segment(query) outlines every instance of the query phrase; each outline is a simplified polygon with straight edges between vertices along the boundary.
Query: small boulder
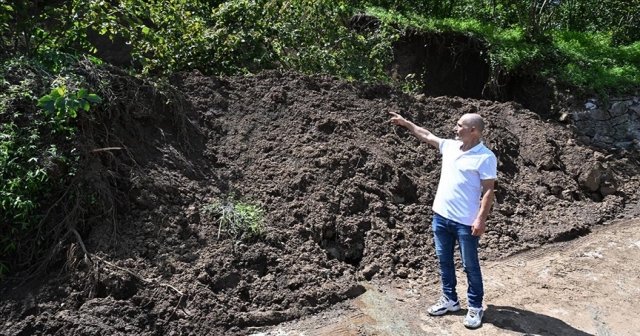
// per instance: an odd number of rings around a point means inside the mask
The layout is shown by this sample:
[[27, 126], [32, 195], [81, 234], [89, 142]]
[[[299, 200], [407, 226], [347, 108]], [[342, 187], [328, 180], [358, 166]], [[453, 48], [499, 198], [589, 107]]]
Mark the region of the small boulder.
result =
[[403, 279], [408, 277], [409, 273], [408, 269], [404, 267], [400, 267], [396, 272], [396, 274], [399, 278], [403, 278]]
[[371, 280], [372, 277], [380, 270], [380, 266], [376, 264], [370, 264], [372, 265], [368, 265], [363, 269], [362, 273], [366, 280]]
[[626, 102], [622, 101], [623, 102], [617, 102], [613, 104], [609, 110], [609, 114], [610, 113], [612, 117], [618, 117], [626, 114], [629, 108], [629, 107]]
[[600, 186], [602, 176], [605, 171], [601, 163], [598, 162], [586, 163], [582, 172], [579, 176], [578, 181], [582, 187], [591, 191], [597, 191]]
[[578, 142], [584, 145], [589, 145], [591, 142], [591, 138], [589, 136], [583, 135], [584, 136], [579, 136], [577, 140], [578, 140]]
[[555, 166], [554, 159], [553, 157], [546, 157], [537, 163], [538, 170], [550, 171], [554, 169]]

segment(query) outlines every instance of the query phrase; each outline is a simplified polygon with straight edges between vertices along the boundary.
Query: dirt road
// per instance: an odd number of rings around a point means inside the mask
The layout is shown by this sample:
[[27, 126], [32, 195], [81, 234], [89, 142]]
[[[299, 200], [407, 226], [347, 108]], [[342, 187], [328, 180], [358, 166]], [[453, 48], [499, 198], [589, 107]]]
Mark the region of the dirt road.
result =
[[[599, 228], [589, 235], [573, 241], [551, 245], [498, 261], [486, 262], [483, 266], [486, 296], [484, 325], [478, 330], [466, 330], [461, 322], [466, 312], [466, 302], [462, 301], [463, 309], [455, 314], [431, 318], [426, 312], [426, 307], [439, 297], [438, 283], [423, 283], [411, 281], [382, 284], [366, 284], [368, 291], [354, 300], [346, 302], [334, 309], [302, 320], [283, 324], [272, 330], [257, 332], [253, 335], [496, 335], [640, 335], [640, 320], [638, 316], [640, 300], [640, 219], [615, 222]], [[466, 281], [459, 282], [458, 293], [466, 293]], [[464, 273], [459, 272], [458, 279], [464, 279]]]

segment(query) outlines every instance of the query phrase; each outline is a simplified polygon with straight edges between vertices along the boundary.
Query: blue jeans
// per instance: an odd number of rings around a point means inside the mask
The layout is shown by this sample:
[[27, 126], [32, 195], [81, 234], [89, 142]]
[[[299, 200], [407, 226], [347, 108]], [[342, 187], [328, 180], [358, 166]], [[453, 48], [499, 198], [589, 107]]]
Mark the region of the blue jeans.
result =
[[458, 241], [460, 248], [464, 271], [467, 275], [468, 285], [468, 306], [478, 308], [482, 307], [484, 294], [482, 278], [478, 256], [479, 237], [471, 235], [471, 227], [445, 218], [437, 214], [434, 214], [432, 225], [437, 256], [439, 261], [443, 293], [449, 300], [458, 301], [456, 290], [457, 281], [455, 272], [454, 253], [455, 242]]

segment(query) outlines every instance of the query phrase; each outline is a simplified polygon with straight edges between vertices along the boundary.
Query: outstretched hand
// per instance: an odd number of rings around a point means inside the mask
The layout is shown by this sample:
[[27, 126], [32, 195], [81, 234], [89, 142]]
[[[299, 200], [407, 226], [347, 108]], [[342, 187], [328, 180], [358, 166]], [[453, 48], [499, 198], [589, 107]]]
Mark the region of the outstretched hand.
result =
[[415, 136], [422, 142], [428, 143], [430, 145], [436, 148], [438, 148], [442, 139], [437, 137], [427, 130], [414, 124], [397, 113], [393, 112], [389, 112], [392, 117], [390, 121], [397, 125], [405, 127], [409, 132]]
[[389, 112], [392, 116], [391, 120], [390, 121], [397, 125], [404, 126], [407, 124], [407, 121], [400, 115], [394, 112]]

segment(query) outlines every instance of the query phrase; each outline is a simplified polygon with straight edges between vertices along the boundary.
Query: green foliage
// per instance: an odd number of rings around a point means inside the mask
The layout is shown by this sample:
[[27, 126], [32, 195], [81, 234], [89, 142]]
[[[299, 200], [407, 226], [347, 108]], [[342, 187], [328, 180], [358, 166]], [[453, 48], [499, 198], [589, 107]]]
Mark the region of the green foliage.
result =
[[[0, 47], [4, 55], [23, 55], [29, 58], [62, 45], [69, 46], [78, 40], [76, 35], [79, 31], [67, 29], [71, 21], [65, 6], [42, 6], [38, 2], [22, 0], [12, 1], [10, 6], [6, 0], [0, 0], [0, 17], [4, 23], [0, 27]], [[45, 26], [48, 21], [50, 26]]]
[[[74, 56], [84, 52], [97, 53], [97, 48], [88, 42], [88, 33], [95, 32], [113, 39], [119, 36], [131, 45], [134, 65], [144, 73], [163, 74], [197, 69], [205, 74], [232, 75], [255, 73], [265, 69], [291, 70], [306, 73], [326, 73], [352, 80], [389, 82], [388, 67], [393, 58], [392, 45], [411, 27], [434, 32], [455, 31], [474, 35], [487, 43], [492, 67], [508, 73], [526, 71], [538, 74], [556, 74], [562, 81], [593, 84], [587, 73], [581, 73], [578, 60], [571, 60], [575, 56], [556, 36], [578, 31], [593, 36], [606, 36], [609, 47], [628, 48], [640, 39], [640, 21], [633, 17], [640, 9], [640, 0], [616, 0], [520, 1], [504, 0], [424, 1], [372, 0], [368, 1], [256, 0], [217, 1], [213, 0], [172, 0], [160, 1], [124, 0], [116, 2], [97, 0], [69, 0], [48, 4], [19, 0], [10, 2], [0, 0], [0, 53], [34, 56], [54, 72], [75, 61]], [[605, 77], [592, 86], [611, 88], [619, 83], [626, 89], [630, 84], [616, 79], [632, 73], [633, 61], [609, 67], [604, 58], [594, 74]], [[348, 23], [353, 15], [362, 12], [362, 8], [369, 8], [367, 12], [383, 19], [374, 29], [351, 30]], [[553, 69], [560, 63], [564, 64], [564, 70]], [[400, 86], [411, 85], [400, 80]]]
[[391, 44], [397, 37], [395, 31], [386, 29], [375, 32], [358, 33], [345, 25], [354, 11], [348, 1], [336, 0], [322, 2], [306, 0], [242, 0], [225, 2], [207, 12], [208, 7], [190, 1], [175, 0], [167, 2], [149, 2], [143, 21], [151, 23], [129, 32], [134, 50], [134, 55], [141, 63], [145, 72], [171, 72], [197, 69], [206, 74], [231, 75], [254, 73], [264, 69], [294, 70], [305, 73], [327, 73], [350, 79], [376, 80], [385, 79], [384, 69], [392, 57]]
[[640, 82], [640, 42], [627, 46], [615, 47], [611, 46], [612, 35], [568, 32], [559, 32], [554, 37], [553, 43], [563, 62], [551, 70], [555, 72], [559, 79], [579, 86], [592, 88], [595, 92], [618, 94], [628, 92], [637, 87]]
[[566, 31], [577, 31], [608, 34], [612, 35], [611, 42], [615, 44], [631, 44], [640, 39], [640, 22], [637, 18], [637, 14], [640, 10], [640, 0], [569, 0], [563, 1], [511, 0], [449, 0], [443, 1], [431, 0], [423, 1], [371, 0], [362, 2], [371, 7], [378, 7], [394, 12], [409, 16], [414, 15], [434, 20], [448, 19], [465, 20], [472, 19], [502, 29], [520, 28], [526, 35], [528, 41], [548, 41], [554, 32], [561, 30]]
[[90, 107], [90, 103], [101, 103], [101, 98], [95, 94], [89, 94], [87, 89], [81, 89], [76, 92], [78, 93], [70, 93], [65, 86], [61, 86], [54, 89], [48, 94], [40, 98], [37, 106], [42, 108], [46, 115], [53, 115], [55, 124], [59, 127], [58, 130], [63, 130], [64, 126], [68, 124], [70, 120], [76, 118], [79, 109], [83, 109], [85, 111], [89, 111]]
[[[166, 73], [197, 69], [206, 74], [229, 75], [253, 73], [266, 69], [294, 70], [307, 73], [322, 72], [353, 79], [378, 80], [386, 78], [384, 68], [391, 58], [391, 44], [397, 37], [397, 32], [387, 27], [379, 31], [357, 32], [348, 28], [346, 24], [356, 9], [346, 0], [317, 1], [305, 0], [268, 0], [202, 1], [178, 0], [158, 1], [125, 0], [114, 3], [97, 0], [69, 0], [58, 6], [46, 6], [40, 11], [25, 1], [25, 8], [31, 8], [19, 15], [15, 23], [3, 30], [3, 41], [12, 51], [28, 55], [36, 55], [51, 68], [56, 64], [55, 59], [82, 51], [94, 53], [98, 50], [87, 41], [87, 32], [93, 31], [111, 38], [122, 37], [133, 47], [132, 57], [145, 73]], [[56, 24], [48, 28], [40, 23], [52, 18]], [[22, 36], [33, 36], [24, 42]], [[7, 17], [13, 12], [3, 11]]]
[[264, 219], [264, 211], [258, 204], [228, 200], [218, 201], [203, 207], [201, 213], [212, 216], [218, 221], [218, 240], [222, 231], [234, 239], [250, 239], [260, 237], [262, 234], [265, 226]]
[[419, 16], [439, 19], [444, 18], [451, 17], [459, 4], [459, 1], [453, 0], [432, 0], [414, 1], [392, 0], [373, 0], [371, 1], [364, 1], [364, 3], [370, 6], [383, 8], [402, 13], [414, 13]]
[[[74, 159], [73, 149], [61, 150], [58, 145], [68, 142], [74, 131], [72, 120], [76, 118], [78, 109], [88, 110], [90, 103], [100, 103], [100, 98], [82, 89], [70, 94], [65, 86], [61, 86], [39, 100], [42, 111], [36, 109], [37, 98], [41, 93], [43, 79], [39, 77], [42, 70], [28, 63], [5, 62], [0, 69], [0, 168], [0, 255], [0, 276], [8, 270], [8, 261], [19, 249], [23, 238], [29, 231], [36, 232], [42, 218], [44, 201], [52, 196], [74, 172], [70, 165]], [[73, 83], [74, 78], [62, 75], [55, 81]]]

